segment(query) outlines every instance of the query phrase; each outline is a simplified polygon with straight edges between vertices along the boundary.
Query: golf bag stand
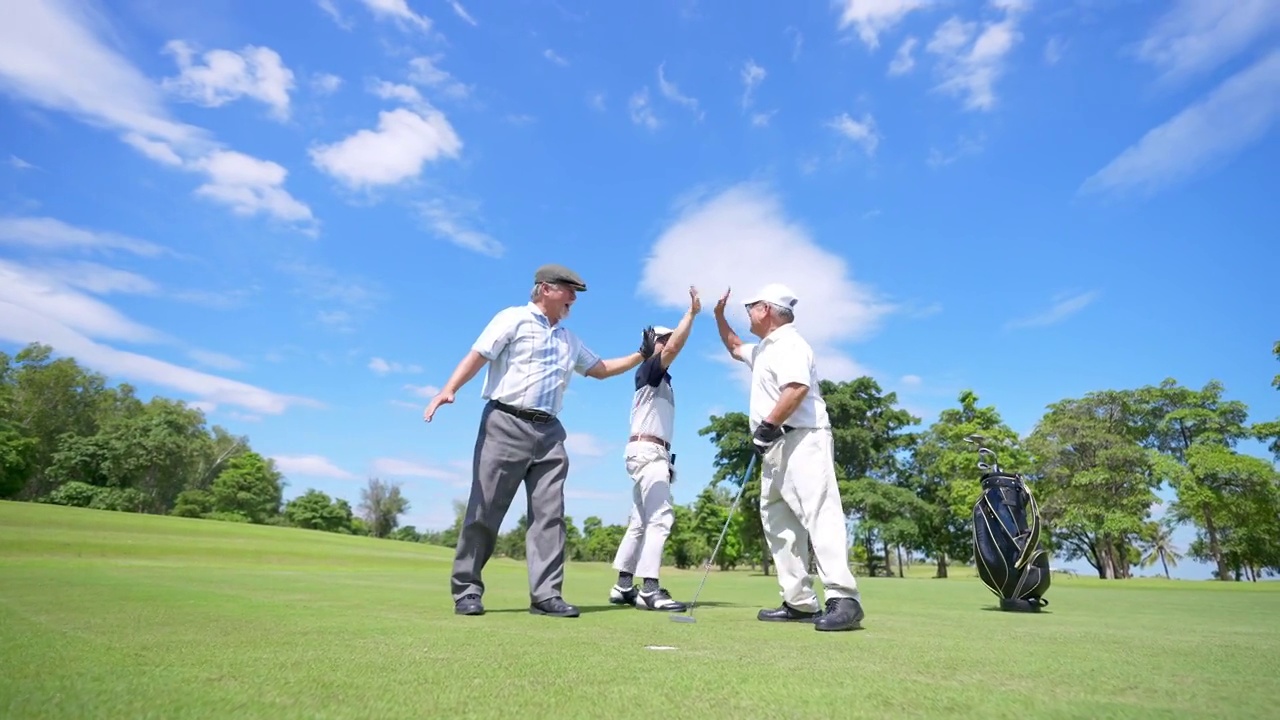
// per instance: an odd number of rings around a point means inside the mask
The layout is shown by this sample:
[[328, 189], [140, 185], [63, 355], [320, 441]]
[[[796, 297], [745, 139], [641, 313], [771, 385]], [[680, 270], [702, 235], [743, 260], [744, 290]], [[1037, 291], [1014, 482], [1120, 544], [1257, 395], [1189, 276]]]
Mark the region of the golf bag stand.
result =
[[1051, 580], [1048, 554], [1040, 545], [1041, 520], [1037, 503], [1021, 475], [1002, 471], [996, 462], [994, 453], [982, 445], [984, 438], [970, 435], [966, 440], [978, 444], [980, 456], [990, 455], [991, 463], [979, 462], [978, 467], [984, 471], [980, 481], [981, 493], [973, 509], [973, 537], [976, 566], [981, 580], [1000, 600], [1000, 610], [1019, 612], [1037, 612], [1049, 602], [1043, 597], [1049, 588]]

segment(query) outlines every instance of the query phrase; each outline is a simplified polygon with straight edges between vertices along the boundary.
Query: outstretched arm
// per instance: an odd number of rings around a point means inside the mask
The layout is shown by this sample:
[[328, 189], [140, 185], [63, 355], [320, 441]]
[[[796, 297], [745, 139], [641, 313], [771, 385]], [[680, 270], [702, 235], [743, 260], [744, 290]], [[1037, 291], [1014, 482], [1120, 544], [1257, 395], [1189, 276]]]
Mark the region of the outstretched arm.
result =
[[728, 299], [731, 293], [730, 288], [717, 302], [713, 309], [720, 337], [726, 349], [735, 359], [742, 360], [738, 352], [743, 343], [739, 337], [728, 324], [724, 311]]
[[639, 365], [646, 358], [638, 351], [625, 356], [611, 359], [601, 359], [587, 370], [585, 374], [589, 377], [600, 379], [610, 378], [633, 369]]
[[487, 359], [475, 350], [470, 350], [458, 364], [453, 373], [442, 389], [430, 402], [424, 411], [424, 420], [430, 423], [439, 406], [443, 404], [449, 404], [454, 402], [456, 393], [460, 389], [475, 376], [480, 369], [487, 363]]
[[701, 302], [696, 289], [691, 286], [690, 290], [691, 302], [690, 307], [677, 326], [666, 343], [661, 354], [661, 363], [664, 370], [669, 368], [685, 344], [689, 336], [694, 318], [701, 311]]

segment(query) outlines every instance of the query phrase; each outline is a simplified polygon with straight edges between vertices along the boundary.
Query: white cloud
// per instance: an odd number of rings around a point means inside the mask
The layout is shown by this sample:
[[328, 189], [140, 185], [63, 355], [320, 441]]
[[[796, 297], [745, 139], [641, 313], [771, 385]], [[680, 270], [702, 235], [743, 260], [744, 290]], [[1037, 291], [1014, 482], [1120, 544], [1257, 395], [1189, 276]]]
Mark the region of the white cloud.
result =
[[860, 145], [869, 157], [874, 155], [881, 138], [874, 119], [870, 114], [864, 114], [861, 120], [855, 120], [846, 113], [842, 114], [828, 121], [826, 125], [844, 137]]
[[1044, 61], [1049, 65], [1053, 66], [1060, 62], [1066, 52], [1067, 41], [1060, 37], [1056, 36], [1046, 41], [1044, 49]]
[[375, 459], [371, 465], [372, 474], [376, 476], [401, 477], [419, 477], [442, 481], [460, 487], [469, 486], [469, 480], [461, 473], [456, 471], [446, 470], [414, 461], [395, 458], [384, 457]]
[[353, 189], [397, 184], [418, 176], [425, 164], [445, 157], [456, 158], [461, 151], [462, 141], [443, 114], [433, 108], [422, 112], [400, 108], [379, 112], [377, 130], [362, 129], [335, 143], [311, 147], [309, 152], [315, 166]]
[[367, 366], [369, 369], [378, 374], [383, 375], [390, 373], [418, 373], [422, 372], [422, 366], [415, 364], [403, 364], [399, 362], [392, 361], [388, 361], [380, 357], [372, 357]]
[[909, 374], [901, 377], [900, 380], [901, 384], [908, 387], [919, 387], [923, 382], [921, 377], [917, 375]]
[[316, 73], [312, 77], [311, 82], [312, 90], [318, 94], [325, 95], [331, 94], [337, 91], [342, 85], [342, 78], [336, 75], [329, 73]]
[[563, 67], [569, 65], [569, 62], [564, 58], [558, 54], [552, 49], [549, 48], [544, 51], [543, 55], [547, 60]]
[[589, 457], [600, 457], [606, 455], [609, 449], [606, 443], [591, 434], [583, 433], [568, 433], [565, 440], [565, 449], [570, 456]]
[[[606, 110], [604, 93], [597, 92], [588, 96], [588, 104], [594, 109], [601, 112]], [[646, 99], [647, 97], [647, 89], [646, 91]]]
[[245, 383], [200, 372], [151, 357], [102, 344], [98, 340], [113, 340], [129, 342], [169, 342], [162, 334], [130, 319], [109, 306], [37, 270], [0, 260], [0, 340], [21, 344], [37, 342], [48, 344], [60, 355], [74, 357], [83, 364], [109, 376], [112, 380], [154, 384], [212, 403], [238, 406], [259, 413], [278, 414], [295, 405], [319, 407], [319, 402], [306, 398], [284, 395]]
[[271, 455], [277, 469], [286, 476], [319, 477], [343, 480], [352, 480], [357, 479], [357, 475], [343, 469], [324, 456], [311, 454], [312, 455]]
[[751, 124], [755, 127], [767, 127], [771, 120], [772, 116], [776, 114], [778, 110], [773, 110], [766, 112], [756, 112], [751, 115]]
[[[429, 385], [418, 386], [409, 384], [404, 387], [415, 395], [424, 398], [431, 398], [440, 393], [441, 389], [433, 385]], [[418, 407], [418, 405], [410, 404], [411, 407]]]
[[995, 83], [1004, 72], [1008, 55], [1023, 36], [1017, 29], [1024, 3], [1015, 0], [991, 0], [991, 5], [1004, 11], [1004, 18], [997, 22], [962, 21], [953, 16], [939, 26], [926, 46], [926, 50], [939, 57], [939, 69], [943, 79], [935, 89], [941, 92], [964, 97], [964, 108], [971, 110], [991, 110], [996, 102]]
[[35, 165], [15, 155], [11, 154], [8, 161], [8, 164], [15, 169], [20, 171], [34, 169], [38, 169]]
[[908, 73], [914, 68], [915, 60], [912, 54], [914, 49], [918, 43], [918, 39], [913, 36], [909, 37], [901, 44], [889, 66], [888, 73], [891, 77]]
[[115, 293], [145, 295], [153, 295], [159, 293], [159, 287], [151, 280], [135, 273], [91, 262], [76, 262], [58, 261], [43, 265], [41, 269], [62, 283], [98, 295], [106, 295]]
[[238, 51], [216, 49], [205, 52], [202, 57], [203, 64], [192, 63], [196, 50], [186, 41], [174, 40], [165, 45], [165, 51], [173, 55], [180, 70], [179, 77], [164, 79], [162, 86], [184, 99], [209, 107], [217, 107], [243, 97], [253, 98], [269, 106], [273, 117], [279, 120], [287, 120], [290, 113], [290, 92], [295, 86], [293, 72], [285, 66], [280, 55], [270, 48], [249, 45]]
[[245, 362], [226, 354], [197, 348], [188, 350], [187, 354], [193, 360], [202, 365], [219, 370], [237, 370], [246, 368]]
[[47, 217], [0, 217], [0, 243], [26, 246], [47, 251], [66, 250], [100, 251], [121, 250], [147, 257], [171, 254], [170, 250], [154, 243], [113, 233], [96, 231], [72, 226], [62, 221]]
[[744, 88], [742, 99], [742, 105], [744, 109], [750, 107], [754, 102], [753, 94], [755, 90], [766, 77], [767, 73], [765, 69], [757, 64], [752, 59], [748, 59], [745, 63], [741, 71], [741, 78]]
[[931, 167], [936, 168], [951, 164], [964, 157], [982, 152], [986, 139], [984, 134], [976, 137], [962, 136], [957, 138], [955, 148], [948, 153], [935, 147], [931, 149], [926, 163]]
[[1044, 312], [1024, 318], [1011, 321], [1005, 325], [1007, 329], [1038, 327], [1044, 327], [1058, 323], [1079, 312], [1094, 302], [1101, 294], [1097, 291], [1088, 291], [1083, 293], [1073, 294], [1059, 294], [1051, 300], [1052, 304], [1050, 308]]
[[288, 221], [315, 221], [310, 208], [297, 200], [283, 188], [288, 171], [278, 163], [259, 159], [236, 151], [219, 150], [202, 158], [193, 164], [208, 174], [209, 181], [196, 188], [196, 194], [206, 197], [230, 207], [235, 214], [245, 216], [264, 214]]
[[879, 36], [891, 29], [903, 20], [909, 13], [925, 8], [928, 4], [926, 0], [838, 0], [834, 3], [841, 9], [837, 27], [841, 31], [854, 27], [860, 40], [869, 48], [875, 50], [879, 45]]
[[473, 204], [466, 204], [455, 200], [447, 201], [441, 198], [435, 198], [418, 204], [418, 210], [431, 231], [438, 236], [458, 246], [490, 257], [499, 258], [505, 254], [505, 246], [487, 233], [474, 229], [469, 218], [479, 216], [478, 207]]
[[699, 121], [704, 118], [705, 113], [699, 109], [699, 101], [695, 98], [683, 95], [676, 84], [667, 80], [665, 76], [665, 63], [661, 63], [657, 69], [659, 87], [664, 97], [673, 102], [688, 107]]
[[1197, 173], [1220, 165], [1269, 132], [1280, 116], [1280, 50], [1274, 50], [1255, 63], [1226, 80], [1206, 96], [1184, 109], [1171, 119], [1147, 132], [1141, 139], [1084, 182], [1080, 190], [1085, 193], [1135, 190], [1149, 194], [1187, 179]]
[[[697, 286], [704, 299], [706, 317], [698, 322], [710, 322], [711, 308], [728, 287], [733, 289], [726, 312], [730, 321], [744, 341], [753, 341], [740, 300], [764, 284], [777, 281], [789, 284], [799, 296], [795, 325], [814, 347], [821, 376], [837, 380], [850, 379], [866, 372], [839, 345], [862, 339], [876, 331], [885, 316], [895, 309], [865, 286], [849, 278], [847, 262], [840, 256], [817, 245], [804, 227], [787, 216], [778, 198], [763, 187], [753, 184], [741, 184], [713, 195], [700, 195], [683, 202], [671, 224], [661, 233], [648, 254], [638, 289], [645, 297], [663, 307], [678, 309], [688, 306], [688, 286]], [[729, 357], [720, 350], [716, 356], [725, 361]]]
[[1165, 12], [1135, 50], [1138, 58], [1161, 70], [1165, 81], [1173, 81], [1208, 72], [1247, 49], [1256, 42], [1280, 29], [1280, 5], [1273, 0], [1175, 0], [1172, 7]]
[[648, 85], [630, 96], [628, 104], [631, 119], [635, 124], [644, 126], [650, 130], [655, 130], [660, 126], [660, 122], [655, 115], [650, 105]]
[[392, 20], [402, 28], [418, 29], [425, 33], [430, 31], [432, 27], [432, 21], [427, 17], [413, 11], [408, 4], [407, 0], [360, 0], [376, 18], [384, 20]]
[[161, 340], [163, 336], [158, 331], [133, 321], [103, 302], [81, 293], [52, 274], [0, 259], [0, 302], [24, 308], [74, 332], [81, 333], [97, 338], [135, 342], [152, 342]]
[[472, 17], [464, 6], [457, 0], [448, 0], [452, 8], [457, 16], [472, 26], [477, 26], [478, 24], [476, 20]]
[[449, 73], [438, 66], [440, 56], [431, 57], [421, 56], [413, 59], [409, 62], [410, 70], [408, 77], [409, 81], [422, 87], [434, 89], [441, 95], [454, 99], [462, 99], [468, 97], [472, 91], [471, 87], [459, 81]]
[[[206, 130], [173, 120], [164, 105], [160, 87], [145, 76], [125, 58], [98, 39], [95, 30], [109, 36], [113, 32], [105, 19], [86, 7], [63, 0], [48, 0], [40, 2], [19, 3], [7, 8], [5, 22], [0, 24], [0, 88], [16, 97], [50, 109], [65, 112], [90, 125], [119, 133], [121, 139], [149, 158], [166, 165], [201, 172], [211, 165], [206, 158], [225, 152]], [[281, 186], [270, 190], [275, 199], [249, 201], [268, 214], [284, 209], [283, 220], [310, 219], [310, 211], [298, 212], [306, 206], [290, 196]], [[245, 200], [232, 201], [215, 180], [212, 186], [206, 185], [197, 193], [229, 203], [233, 209], [244, 215]]]

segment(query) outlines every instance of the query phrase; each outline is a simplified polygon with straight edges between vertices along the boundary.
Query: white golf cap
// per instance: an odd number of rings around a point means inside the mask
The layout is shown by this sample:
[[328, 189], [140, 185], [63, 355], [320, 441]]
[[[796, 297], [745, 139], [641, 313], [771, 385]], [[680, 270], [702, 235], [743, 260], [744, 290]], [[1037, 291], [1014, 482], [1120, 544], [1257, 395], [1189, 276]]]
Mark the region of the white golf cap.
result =
[[655, 336], [660, 338], [661, 336], [672, 334], [675, 329], [660, 325], [654, 325], [653, 328], [655, 332]]
[[747, 306], [760, 302], [767, 302], [789, 308], [794, 308], [798, 301], [793, 291], [786, 285], [779, 283], [770, 283], [761, 288], [757, 293], [743, 303]]

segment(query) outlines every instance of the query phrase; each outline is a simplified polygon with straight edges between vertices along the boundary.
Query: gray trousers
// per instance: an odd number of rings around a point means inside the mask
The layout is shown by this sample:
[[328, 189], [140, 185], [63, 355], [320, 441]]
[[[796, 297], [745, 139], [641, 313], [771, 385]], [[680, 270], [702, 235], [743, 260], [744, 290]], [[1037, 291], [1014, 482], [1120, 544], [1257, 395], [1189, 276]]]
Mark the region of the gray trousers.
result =
[[467, 508], [458, 540], [451, 578], [451, 588], [455, 602], [467, 594], [483, 595], [482, 570], [493, 554], [500, 527], [521, 483], [526, 487], [528, 527], [525, 538], [530, 596], [533, 603], [561, 595], [564, 573], [566, 534], [564, 519], [564, 484], [569, 470], [569, 460], [564, 447], [566, 432], [558, 419], [538, 423], [516, 417], [496, 408], [490, 402], [483, 410], [473, 456], [473, 481]]

